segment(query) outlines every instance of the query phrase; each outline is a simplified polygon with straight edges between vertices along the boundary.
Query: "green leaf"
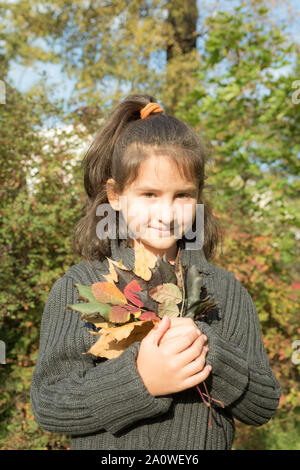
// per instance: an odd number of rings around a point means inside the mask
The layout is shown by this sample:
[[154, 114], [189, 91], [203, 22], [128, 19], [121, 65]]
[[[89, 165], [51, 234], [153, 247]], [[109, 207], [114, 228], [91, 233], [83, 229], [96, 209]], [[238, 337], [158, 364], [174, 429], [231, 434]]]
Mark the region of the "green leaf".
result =
[[192, 305], [193, 304], [199, 300], [201, 292], [201, 290], [203, 279], [196, 266], [192, 264], [187, 270], [186, 276], [187, 292], [187, 309], [189, 309]]
[[87, 300], [91, 302], [95, 302], [95, 298], [92, 291], [92, 286], [87, 286], [79, 284], [75, 284], [79, 292], [79, 298], [84, 299], [82, 300]]
[[82, 314], [82, 318], [83, 318], [85, 314], [99, 313], [106, 319], [111, 309], [111, 306], [107, 304], [98, 302], [89, 302], [87, 303], [82, 303], [70, 305], [68, 305], [65, 309], [69, 308], [79, 312]]
[[158, 286], [157, 286], [149, 291], [149, 295], [155, 300], [160, 303], [164, 303], [170, 301], [171, 301], [177, 304], [181, 302], [182, 300], [182, 295], [180, 290], [178, 286], [174, 284], [170, 283], [165, 283], [165, 284]]
[[158, 309], [158, 314], [161, 319], [164, 315], [166, 315], [172, 318], [179, 316], [179, 309], [176, 303], [169, 301], [159, 304]]

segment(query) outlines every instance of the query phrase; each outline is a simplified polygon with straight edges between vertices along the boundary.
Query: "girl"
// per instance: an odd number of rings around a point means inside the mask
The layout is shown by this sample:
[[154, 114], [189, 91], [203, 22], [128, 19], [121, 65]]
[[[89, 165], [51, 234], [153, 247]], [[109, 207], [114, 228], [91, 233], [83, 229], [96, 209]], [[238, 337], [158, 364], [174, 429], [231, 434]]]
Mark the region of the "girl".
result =
[[[277, 408], [281, 392], [280, 386], [270, 368], [263, 344], [257, 312], [250, 296], [232, 274], [208, 262], [214, 255], [218, 240], [218, 226], [209, 206], [203, 197], [204, 171], [207, 155], [199, 136], [177, 118], [165, 114], [153, 97], [146, 95], [130, 95], [113, 110], [106, 123], [97, 135], [83, 162], [85, 187], [87, 195], [83, 216], [75, 230], [74, 247], [84, 260], [73, 266], [53, 285], [46, 303], [41, 324], [39, 355], [32, 379], [31, 402], [36, 421], [46, 430], [71, 435], [71, 449], [104, 449], [113, 450], [138, 449], [171, 450], [231, 449], [234, 436], [234, 418], [254, 427], [267, 423]], [[192, 320], [184, 316], [173, 319], [165, 316], [156, 329], [152, 329], [142, 341], [133, 343], [116, 359], [98, 359], [86, 353], [99, 337], [90, 334], [79, 314], [64, 307], [77, 302], [76, 282], [85, 285], [106, 280], [101, 276], [110, 272], [106, 255], [133, 270], [137, 248], [140, 243], [153, 255], [165, 255], [172, 264], [179, 252], [183, 268], [194, 264], [202, 274], [205, 285], [219, 305], [218, 315], [209, 322]], [[191, 226], [195, 234], [196, 214], [198, 204], [204, 204], [204, 242], [202, 247], [188, 243], [186, 227]], [[99, 236], [97, 228], [97, 208], [107, 204], [115, 216], [109, 228], [111, 237]], [[212, 426], [208, 426], [209, 409], [201, 400], [196, 388], [205, 379], [210, 396], [214, 398]], [[117, 236], [110, 227], [114, 222]]]

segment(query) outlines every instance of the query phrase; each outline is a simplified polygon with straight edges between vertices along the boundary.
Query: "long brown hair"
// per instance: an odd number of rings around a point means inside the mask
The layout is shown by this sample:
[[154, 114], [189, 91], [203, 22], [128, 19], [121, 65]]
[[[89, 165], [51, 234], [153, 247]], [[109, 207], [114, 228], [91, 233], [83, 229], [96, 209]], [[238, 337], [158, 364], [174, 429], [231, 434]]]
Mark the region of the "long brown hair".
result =
[[[192, 129], [176, 117], [162, 113], [149, 115], [146, 119], [141, 119], [140, 112], [149, 102], [157, 102], [153, 96], [134, 94], [128, 96], [113, 109], [106, 122], [99, 130], [95, 137], [82, 162], [82, 167], [84, 171], [84, 185], [87, 197], [82, 208], [82, 216], [75, 226], [73, 237], [73, 249], [87, 261], [97, 259], [101, 261], [107, 256], [111, 256], [110, 242], [109, 238], [102, 239], [97, 236], [96, 227], [102, 216], [96, 216], [97, 207], [101, 204], [109, 204], [106, 191], [106, 183], [109, 178], [113, 178], [120, 192], [136, 178], [141, 162], [150, 155], [166, 154], [176, 163], [179, 171], [188, 179], [196, 181], [198, 185], [199, 195], [198, 203], [204, 204], [204, 241], [203, 250], [207, 259], [214, 257], [220, 236], [220, 227], [212, 211], [211, 205], [206, 201], [204, 196], [205, 166], [209, 157], [209, 152], [199, 135]], [[119, 213], [117, 210], [116, 219], [116, 233], [119, 234]], [[128, 236], [128, 246], [131, 241]]]

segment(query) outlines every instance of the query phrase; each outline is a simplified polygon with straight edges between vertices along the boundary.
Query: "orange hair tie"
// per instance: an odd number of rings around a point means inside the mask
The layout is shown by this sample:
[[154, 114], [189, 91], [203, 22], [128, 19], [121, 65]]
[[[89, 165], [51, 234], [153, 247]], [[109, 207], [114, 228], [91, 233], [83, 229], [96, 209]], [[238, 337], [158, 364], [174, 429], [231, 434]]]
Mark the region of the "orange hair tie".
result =
[[153, 102], [149, 103], [140, 111], [141, 119], [145, 119], [146, 118], [152, 113], [159, 113], [163, 112], [163, 110], [159, 105], [158, 103], [151, 103]]

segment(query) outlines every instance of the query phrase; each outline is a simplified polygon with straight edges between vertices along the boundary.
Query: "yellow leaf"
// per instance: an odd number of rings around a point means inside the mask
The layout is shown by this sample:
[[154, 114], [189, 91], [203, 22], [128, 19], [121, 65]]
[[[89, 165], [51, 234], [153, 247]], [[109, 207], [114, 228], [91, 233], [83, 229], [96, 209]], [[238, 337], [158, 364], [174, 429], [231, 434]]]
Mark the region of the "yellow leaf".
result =
[[129, 269], [122, 263], [122, 259], [121, 261], [117, 261], [107, 258], [109, 262], [113, 264], [114, 265], [115, 265], [121, 269], [129, 271]]
[[99, 340], [89, 349], [88, 353], [92, 354], [98, 357], [103, 357], [109, 359], [115, 358], [119, 356], [133, 343], [137, 341], [141, 341], [148, 333], [157, 321], [155, 320], [148, 321], [140, 321], [128, 323], [119, 327], [111, 327], [108, 322], [98, 333], [100, 336]]
[[148, 268], [154, 268], [157, 261], [157, 257], [152, 253], [146, 249], [143, 243], [135, 239], [134, 251], [135, 249], [135, 264], [134, 273], [138, 276], [147, 281], [151, 279], [152, 275], [152, 271]]
[[109, 274], [105, 275], [101, 275], [106, 279], [106, 281], [111, 283], [118, 282], [118, 275], [114, 268], [114, 266], [111, 259], [107, 258], [109, 265]]

